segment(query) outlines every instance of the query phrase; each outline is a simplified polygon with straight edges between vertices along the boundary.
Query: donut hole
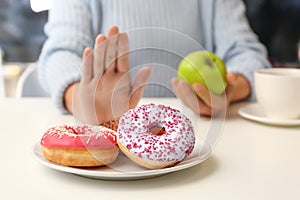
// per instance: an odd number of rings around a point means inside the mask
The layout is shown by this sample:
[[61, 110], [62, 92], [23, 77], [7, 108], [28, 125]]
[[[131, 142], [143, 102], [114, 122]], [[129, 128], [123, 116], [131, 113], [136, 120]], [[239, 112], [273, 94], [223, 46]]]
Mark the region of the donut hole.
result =
[[158, 127], [151, 127], [150, 130], [151, 133], [158, 136], [164, 135], [166, 132], [164, 127], [160, 127], [156, 126]]

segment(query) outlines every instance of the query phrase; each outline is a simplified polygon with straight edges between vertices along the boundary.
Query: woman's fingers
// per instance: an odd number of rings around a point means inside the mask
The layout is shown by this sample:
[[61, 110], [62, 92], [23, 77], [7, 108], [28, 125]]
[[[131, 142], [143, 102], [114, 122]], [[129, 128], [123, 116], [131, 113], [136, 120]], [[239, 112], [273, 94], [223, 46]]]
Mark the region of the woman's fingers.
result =
[[199, 100], [197, 96], [193, 91], [190, 86], [186, 81], [182, 80], [180, 80], [179, 83], [179, 87], [181, 91], [183, 98], [185, 98], [189, 106], [194, 112], [199, 113], [201, 112], [201, 108], [199, 106]]
[[115, 72], [116, 70], [116, 66], [117, 50], [118, 34], [119, 32], [118, 27], [114, 26], [113, 26], [109, 28], [108, 35], [107, 46], [105, 56], [105, 70]]
[[105, 67], [104, 62], [105, 54], [106, 44], [107, 46], [106, 38], [107, 37], [102, 34], [98, 35], [95, 42], [94, 53], [94, 77], [100, 78], [102, 75], [104, 71]]
[[186, 106], [190, 107], [188, 104], [187, 99], [183, 96], [181, 88], [179, 86], [179, 80], [177, 78], [173, 78], [172, 80], [171, 78], [171, 83], [175, 92], [177, 96]]
[[198, 99], [194, 92], [193, 92], [187, 82], [183, 80], [178, 80], [177, 78], [173, 78], [171, 81], [173, 88], [176, 94], [182, 102], [196, 113], [200, 113], [201, 110], [200, 109]]
[[200, 84], [196, 83], [193, 86], [193, 88], [198, 97], [199, 97], [209, 108], [210, 106], [215, 114], [227, 108], [227, 100], [226, 95], [228, 94], [224, 93], [223, 95], [216, 95], [211, 92], [209, 92], [209, 90]]
[[128, 71], [129, 69], [129, 44], [128, 37], [126, 33], [123, 32], [119, 34], [118, 43], [117, 61], [117, 70], [122, 73], [122, 72], [124, 73]]
[[231, 85], [232, 85], [236, 84], [238, 77], [238, 75], [237, 74], [228, 72], [226, 75], [226, 79], [228, 84]]
[[[205, 96], [203, 97], [207, 99], [205, 100], [211, 104], [211, 105], [216, 106], [216, 105], [209, 100], [207, 96], [208, 91], [204, 89], [204, 91], [205, 95], [202, 95], [195, 93], [186, 81], [181, 80], [180, 82], [177, 78], [173, 78], [171, 82], [176, 93], [183, 103], [196, 113], [201, 115], [204, 116], [209, 116], [207, 117], [213, 116], [217, 114], [222, 110], [223, 110], [224, 106], [223, 105], [222, 109], [214, 107], [213, 107], [209, 105], [198, 96]], [[218, 97], [223, 100], [225, 98], [223, 97]], [[223, 102], [224, 105], [224, 102], [225, 101], [218, 101]], [[218, 96], [214, 96], [214, 98], [216, 97]]]
[[198, 83], [194, 83], [193, 86], [193, 88], [198, 97], [207, 105], [211, 107], [212, 107], [211, 98], [211, 96], [207, 88], [206, 88], [202, 85]]
[[138, 103], [141, 97], [145, 87], [150, 77], [151, 73], [151, 68], [149, 67], [142, 67], [137, 73], [132, 87], [130, 100], [129, 104], [129, 108], [131, 108], [135, 107]]
[[83, 83], [89, 82], [93, 77], [93, 53], [91, 48], [85, 48], [83, 55], [83, 64], [82, 75], [81, 79]]

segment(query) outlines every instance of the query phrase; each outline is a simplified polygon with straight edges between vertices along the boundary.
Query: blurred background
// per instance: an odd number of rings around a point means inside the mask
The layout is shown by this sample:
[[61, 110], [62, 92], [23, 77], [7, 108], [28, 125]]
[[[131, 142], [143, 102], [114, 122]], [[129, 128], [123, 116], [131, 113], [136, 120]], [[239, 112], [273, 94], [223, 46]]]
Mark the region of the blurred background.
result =
[[[28, 66], [37, 61], [43, 44], [46, 38], [43, 29], [44, 25], [47, 21], [48, 9], [50, 9], [52, 0], [0, 0], [0, 47], [2, 51], [2, 60], [3, 64], [1, 68], [5, 83], [5, 96], [10, 97], [14, 97], [15, 93], [15, 87], [19, 77]], [[299, 55], [300, 41], [300, 0], [244, 0], [247, 8], [247, 16], [251, 26], [254, 31], [259, 37], [260, 41], [267, 47], [269, 54], [269, 58], [274, 67], [300, 67]]]
[[300, 0], [244, 0], [247, 7], [247, 15], [251, 26], [254, 31], [258, 35], [260, 40], [267, 48], [269, 53], [269, 57], [274, 66], [292, 66], [294, 65], [299, 66], [299, 58], [298, 56], [299, 50], [298, 46], [300, 41]]

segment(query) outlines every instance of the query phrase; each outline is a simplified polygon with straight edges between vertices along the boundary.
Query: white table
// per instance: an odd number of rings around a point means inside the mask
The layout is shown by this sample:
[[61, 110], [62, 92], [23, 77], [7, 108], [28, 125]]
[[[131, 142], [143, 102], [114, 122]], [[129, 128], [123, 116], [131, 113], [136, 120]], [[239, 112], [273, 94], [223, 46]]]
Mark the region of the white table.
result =
[[[60, 114], [49, 99], [2, 99], [0, 104], [1, 140], [0, 146], [1, 154], [0, 177], [0, 199], [52, 199], [81, 199], [144, 199], [183, 199], [188, 198], [192, 199], [215, 200], [227, 199], [232, 200], [267, 200], [300, 199], [300, 127], [281, 127], [269, 126], [245, 120], [238, 116], [237, 110], [246, 103], [233, 105], [229, 111], [223, 130], [222, 136], [216, 146], [211, 156], [204, 162], [194, 167], [162, 176], [150, 179], [131, 181], [107, 181], [91, 179], [51, 169], [41, 164], [34, 159], [32, 152], [33, 145], [40, 140], [44, 130], [50, 126], [60, 123], [69, 122], [73, 120], [70, 116]], [[148, 100], [176, 106], [177, 100], [163, 99], [159, 100]], [[209, 119], [201, 119], [202, 126], [206, 127], [209, 122]]]
[[[0, 61], [0, 98], [2, 98], [6, 95], [5, 94], [4, 79], [2, 66], [1, 63], [1, 59]], [[0, 57], [1, 55], [1, 50], [0, 52]]]

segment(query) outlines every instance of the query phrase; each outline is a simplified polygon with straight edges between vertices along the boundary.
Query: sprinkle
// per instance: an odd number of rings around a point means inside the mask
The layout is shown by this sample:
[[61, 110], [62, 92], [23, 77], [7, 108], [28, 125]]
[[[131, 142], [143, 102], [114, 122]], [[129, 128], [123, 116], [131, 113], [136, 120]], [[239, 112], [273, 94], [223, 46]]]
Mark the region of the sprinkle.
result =
[[74, 126], [63, 125], [59, 126], [53, 127], [46, 131], [41, 140], [41, 143], [45, 146], [50, 147], [59, 147], [76, 149], [77, 148], [98, 148], [104, 146], [109, 146], [116, 145], [116, 135], [115, 131], [109, 129], [101, 126], [90, 126], [86, 125], [80, 126]]

